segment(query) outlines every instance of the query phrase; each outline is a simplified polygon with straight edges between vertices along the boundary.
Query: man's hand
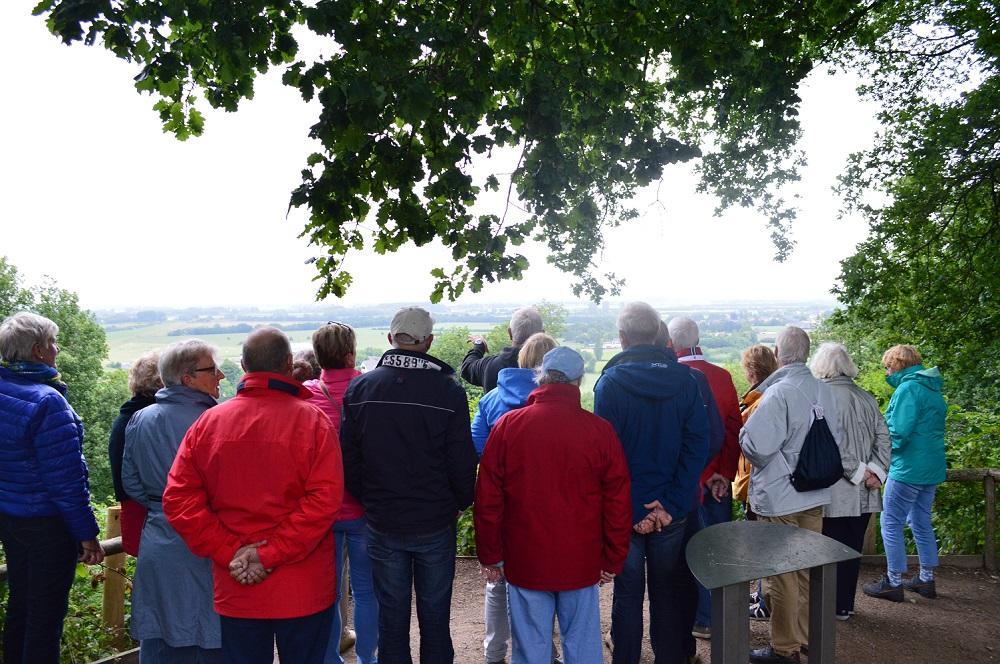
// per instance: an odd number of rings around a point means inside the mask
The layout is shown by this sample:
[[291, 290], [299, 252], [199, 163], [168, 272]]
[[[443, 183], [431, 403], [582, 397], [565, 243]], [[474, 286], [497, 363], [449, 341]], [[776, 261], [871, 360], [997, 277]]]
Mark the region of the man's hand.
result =
[[482, 344], [485, 354], [489, 352], [488, 346], [484, 337], [480, 335], [471, 335], [471, 333], [468, 337], [468, 343], [477, 344]]
[[706, 481], [705, 486], [710, 489], [711, 495], [717, 502], [721, 502], [721, 499], [729, 494], [730, 486], [730, 480], [718, 473], [713, 473], [711, 477]]
[[867, 488], [872, 490], [880, 488], [882, 484], [881, 480], [874, 473], [867, 469], [865, 471], [864, 483]]
[[672, 517], [662, 506], [658, 500], [650, 503], [643, 506], [652, 511], [632, 528], [639, 534], [647, 534], [660, 531], [672, 522]]
[[600, 574], [600, 578], [599, 585], [603, 586], [604, 585], [613, 581], [616, 575], [613, 573], [602, 570]]
[[481, 570], [480, 568], [481, 575], [488, 583], [496, 583], [499, 581], [504, 579], [504, 575], [503, 568], [499, 566], [485, 565], [481, 565]]
[[266, 540], [241, 547], [238, 549], [229, 565], [230, 575], [242, 585], [252, 585], [260, 582], [267, 578], [271, 570], [265, 569], [261, 563], [257, 549], [260, 546], [265, 545]]
[[80, 552], [77, 559], [84, 564], [89, 565], [96, 565], [100, 563], [104, 560], [105, 554], [103, 549], [97, 539], [80, 542]]

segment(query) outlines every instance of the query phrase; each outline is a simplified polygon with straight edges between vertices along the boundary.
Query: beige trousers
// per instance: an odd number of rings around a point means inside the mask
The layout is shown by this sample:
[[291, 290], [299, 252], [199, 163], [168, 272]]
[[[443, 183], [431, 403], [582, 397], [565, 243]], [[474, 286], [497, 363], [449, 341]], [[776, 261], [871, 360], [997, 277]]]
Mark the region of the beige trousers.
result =
[[[777, 653], [786, 656], [799, 652], [801, 645], [808, 645], [809, 601], [809, 588], [810, 584], [809, 569], [765, 578], [764, 587], [766, 603], [771, 612], [770, 625], [772, 649]], [[823, 507], [816, 507], [805, 511], [777, 517], [757, 516], [760, 520], [768, 522], [799, 527], [819, 533], [822, 532]]]

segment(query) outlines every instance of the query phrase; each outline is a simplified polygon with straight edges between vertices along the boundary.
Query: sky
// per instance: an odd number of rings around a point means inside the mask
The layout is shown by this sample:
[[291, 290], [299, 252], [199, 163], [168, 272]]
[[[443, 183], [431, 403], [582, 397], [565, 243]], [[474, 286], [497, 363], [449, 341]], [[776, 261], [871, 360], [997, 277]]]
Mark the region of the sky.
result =
[[[135, 92], [132, 81], [140, 66], [119, 60], [103, 47], [63, 46], [30, 11], [34, 3], [16, 0], [0, 3], [0, 89], [4, 90], [0, 117], [0, 250], [31, 284], [47, 276], [78, 294], [84, 307], [278, 306], [314, 302], [317, 286], [307, 259], [321, 253], [298, 237], [306, 220], [304, 209], [288, 211], [288, 199], [312, 146], [306, 136], [319, 106], [302, 102], [297, 90], [281, 85], [279, 71], [258, 79], [254, 98], [232, 114], [200, 106], [207, 118], [205, 135], [182, 142], [163, 132], [151, 98]], [[789, 260], [777, 264], [763, 215], [739, 208], [714, 218], [715, 199], [695, 193], [697, 179], [690, 165], [668, 167], [661, 182], [639, 193], [635, 201], [641, 219], [607, 233], [599, 269], [627, 279], [621, 297], [663, 303], [706, 303], [739, 300], [802, 301], [830, 300], [840, 263], [866, 235], [861, 219], [838, 219], [839, 201], [831, 190], [850, 153], [869, 146], [877, 126], [873, 108], [857, 99], [853, 76], [817, 70], [803, 84], [801, 114], [805, 135], [802, 144], [809, 162], [792, 192], [800, 194], [799, 217], [792, 232], [797, 245]], [[434, 244], [382, 256], [369, 252], [351, 253], [345, 262], [355, 281], [345, 300], [330, 303], [350, 305], [426, 301], [432, 289], [431, 268], [449, 264], [449, 251]], [[523, 281], [488, 285], [480, 293], [464, 295], [460, 303], [507, 302], [572, 299], [572, 278], [546, 264], [544, 248], [530, 246], [525, 253], [532, 264]], [[477, 175], [512, 171], [508, 154], [473, 164]], [[501, 212], [502, 195], [479, 202], [476, 213]]]

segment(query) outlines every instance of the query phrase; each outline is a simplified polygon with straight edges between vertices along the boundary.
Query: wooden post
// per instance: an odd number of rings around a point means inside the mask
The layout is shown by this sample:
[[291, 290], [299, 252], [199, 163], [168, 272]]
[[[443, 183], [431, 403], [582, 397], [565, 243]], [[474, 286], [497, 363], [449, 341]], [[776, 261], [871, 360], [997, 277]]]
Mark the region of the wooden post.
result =
[[862, 549], [861, 553], [864, 555], [874, 555], [876, 552], [876, 537], [878, 518], [877, 513], [871, 513], [864, 537]]
[[984, 550], [984, 566], [989, 573], [997, 573], [997, 562], [996, 539], [997, 534], [996, 513], [996, 479], [992, 473], [987, 473], [984, 479], [984, 487], [986, 514]]
[[[103, 597], [102, 620], [104, 625], [119, 630], [124, 629], [124, 600], [126, 581], [124, 576], [126, 556], [123, 552], [113, 555], [107, 556], [104, 561], [105, 571], [105, 579], [103, 589]], [[121, 535], [121, 506], [112, 506], [107, 509], [106, 530], [106, 537], [110, 539]]]

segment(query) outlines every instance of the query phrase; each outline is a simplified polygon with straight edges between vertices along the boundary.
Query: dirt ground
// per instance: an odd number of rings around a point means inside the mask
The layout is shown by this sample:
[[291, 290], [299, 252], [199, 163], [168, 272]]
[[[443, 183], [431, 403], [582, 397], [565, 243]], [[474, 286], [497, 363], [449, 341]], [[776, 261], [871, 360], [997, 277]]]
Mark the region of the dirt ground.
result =
[[[907, 592], [907, 601], [899, 604], [867, 598], [859, 590], [856, 602], [857, 614], [848, 621], [837, 623], [837, 662], [866, 662], [920, 664], [981, 663], [1000, 662], [1000, 577], [990, 576], [982, 570], [941, 568], [937, 578], [938, 600], [929, 600]], [[459, 558], [453, 594], [451, 623], [457, 663], [477, 664], [483, 661], [483, 584], [478, 574], [478, 564], [473, 560]], [[611, 586], [601, 589], [603, 630], [610, 628]], [[758, 645], [767, 643], [767, 623], [751, 622], [752, 644]], [[419, 661], [417, 647], [419, 635], [414, 611], [411, 629], [414, 661]], [[879, 576], [882, 570], [863, 566], [861, 574], [862, 582]], [[706, 664], [710, 661], [709, 641], [698, 641], [699, 653]], [[653, 663], [647, 638], [642, 663]], [[355, 663], [356, 659], [352, 651], [345, 656], [346, 662]], [[610, 654], [605, 649], [605, 661], [610, 663]]]

